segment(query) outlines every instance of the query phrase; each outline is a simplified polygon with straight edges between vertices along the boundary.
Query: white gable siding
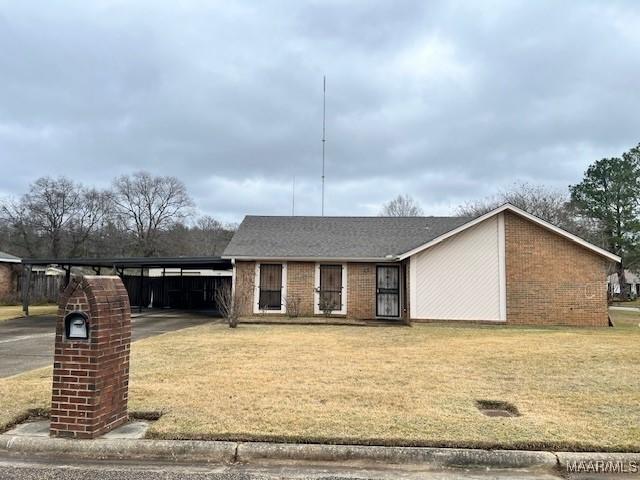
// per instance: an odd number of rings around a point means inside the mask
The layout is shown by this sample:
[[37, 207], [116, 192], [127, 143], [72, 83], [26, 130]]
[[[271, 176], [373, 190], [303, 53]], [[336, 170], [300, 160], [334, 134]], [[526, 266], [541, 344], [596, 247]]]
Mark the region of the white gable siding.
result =
[[504, 268], [504, 227], [502, 214], [489, 218], [474, 226], [436, 245], [410, 257], [410, 315], [412, 319], [505, 321]]

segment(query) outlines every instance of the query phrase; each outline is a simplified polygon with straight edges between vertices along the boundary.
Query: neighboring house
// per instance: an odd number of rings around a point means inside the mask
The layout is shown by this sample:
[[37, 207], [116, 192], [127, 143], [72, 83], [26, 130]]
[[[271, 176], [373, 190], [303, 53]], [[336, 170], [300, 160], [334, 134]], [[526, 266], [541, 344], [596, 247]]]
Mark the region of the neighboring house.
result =
[[0, 251], [0, 300], [13, 299], [17, 293], [17, 281], [19, 273], [21, 269], [21, 259], [15, 256]]
[[[640, 277], [636, 274], [628, 270], [625, 270], [625, 279], [630, 293], [632, 297], [636, 297], [640, 296]], [[608, 290], [612, 295], [617, 295], [621, 293], [620, 289], [618, 276], [617, 273], [614, 273], [609, 276], [607, 280]]]
[[608, 326], [606, 275], [611, 263], [620, 261], [619, 257], [511, 205], [507, 204], [477, 218], [447, 217], [293, 217], [246, 216], [222, 256], [234, 263], [233, 287], [243, 315], [292, 314], [309, 316], [327, 313], [357, 319], [390, 319], [504, 322], [512, 324]]

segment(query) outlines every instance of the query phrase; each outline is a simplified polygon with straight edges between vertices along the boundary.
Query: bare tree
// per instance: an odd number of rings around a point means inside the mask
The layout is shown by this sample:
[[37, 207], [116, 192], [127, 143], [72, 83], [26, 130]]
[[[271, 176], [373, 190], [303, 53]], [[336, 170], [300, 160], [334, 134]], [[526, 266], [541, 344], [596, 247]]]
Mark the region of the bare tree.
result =
[[422, 216], [424, 212], [415, 199], [408, 195], [398, 195], [397, 197], [384, 204], [379, 214], [381, 216], [394, 217]]
[[230, 328], [236, 328], [238, 324], [238, 319], [240, 315], [240, 305], [237, 298], [234, 297], [231, 285], [223, 284], [215, 291], [215, 299], [218, 310], [223, 317], [227, 322]]
[[221, 255], [223, 251], [233, 235], [234, 231], [220, 222], [211, 217], [206, 216], [199, 218], [195, 225], [188, 225], [183, 222], [177, 222], [167, 229], [161, 232], [159, 236], [158, 249], [157, 255], [211, 256]]
[[158, 240], [161, 232], [166, 230], [190, 214], [193, 203], [189, 196], [183, 183], [175, 177], [165, 176], [153, 176], [146, 172], [139, 172], [129, 176], [120, 176], [114, 182], [114, 203], [118, 217], [123, 225], [133, 236], [138, 252], [145, 256], [152, 256], [158, 253]]
[[477, 201], [468, 202], [458, 207], [457, 212], [460, 216], [476, 217], [488, 212], [504, 204], [509, 203], [551, 223], [556, 224], [566, 223], [567, 218], [570, 214], [568, 206], [569, 198], [568, 192], [541, 185], [534, 185], [524, 182], [513, 184], [509, 189], [501, 191], [496, 194]]
[[324, 316], [327, 317], [331, 316], [335, 308], [335, 303], [333, 302], [328, 298], [321, 295], [320, 296], [319, 303], [319, 307], [320, 311], [322, 311]]
[[199, 252], [199, 255], [204, 255], [208, 256], [219, 255], [229, 241], [231, 236], [231, 230], [223, 225], [221, 222], [210, 216], [205, 215], [197, 219], [195, 227], [192, 230], [193, 249]]
[[44, 177], [35, 181], [30, 187], [29, 191], [18, 200], [4, 202], [0, 210], [2, 215], [16, 232], [26, 253], [34, 256], [42, 253], [57, 258], [63, 255], [76, 256], [89, 237], [99, 226], [109, 211], [110, 193], [86, 188], [64, 177], [56, 179]]
[[255, 282], [252, 274], [248, 271], [238, 271], [237, 269], [235, 283], [236, 287], [234, 291], [231, 285], [225, 284], [216, 290], [214, 297], [220, 314], [225, 318], [230, 328], [236, 328], [240, 317], [245, 314], [248, 307], [252, 302]]
[[301, 305], [302, 301], [299, 295], [288, 294], [285, 299], [285, 309], [287, 314], [290, 318], [294, 318], [300, 316]]
[[[29, 219], [29, 215], [25, 202], [20, 201], [13, 199], [8, 199], [3, 201], [0, 207], [0, 211], [3, 223], [7, 232], [4, 249], [11, 249], [16, 253], [20, 255], [25, 255], [33, 257], [39, 255], [42, 243], [42, 236], [38, 234]], [[12, 247], [16, 247], [14, 251]]]
[[113, 198], [111, 192], [107, 191], [99, 191], [95, 189], [87, 189], [82, 192], [81, 200], [77, 208], [76, 213], [69, 223], [68, 227], [68, 231], [71, 241], [71, 245], [69, 251], [69, 256], [88, 255], [89, 241], [90, 237], [97, 232], [103, 229], [105, 224], [109, 219], [112, 213], [112, 202]]
[[459, 206], [456, 213], [461, 216], [477, 217], [490, 211], [504, 204], [509, 203], [553, 224], [577, 235], [595, 244], [604, 246], [605, 241], [599, 223], [590, 219], [581, 217], [570, 202], [569, 191], [551, 188], [543, 185], [535, 185], [524, 182], [514, 184], [508, 189], [491, 196]]

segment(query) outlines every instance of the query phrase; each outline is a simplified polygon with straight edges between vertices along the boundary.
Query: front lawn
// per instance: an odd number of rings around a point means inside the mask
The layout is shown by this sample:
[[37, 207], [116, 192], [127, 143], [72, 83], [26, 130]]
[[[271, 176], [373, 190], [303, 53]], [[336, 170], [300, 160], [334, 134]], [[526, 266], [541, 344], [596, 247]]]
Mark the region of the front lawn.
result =
[[[530, 328], [433, 324], [402, 327], [295, 326], [240, 325], [236, 330], [214, 323], [147, 339], [133, 344], [130, 411], [165, 411], [147, 434], [154, 438], [258, 440], [374, 444], [640, 451], [640, 329], [630, 324], [623, 328]], [[47, 407], [50, 384], [50, 369], [42, 369], [0, 381], [0, 425], [8, 423], [27, 409]], [[483, 416], [476, 408], [475, 400], [502, 400], [515, 404], [522, 416], [509, 418]]]
[[[0, 321], [24, 317], [24, 313], [21, 305], [17, 306], [0, 306]], [[29, 309], [30, 316], [49, 315], [56, 315], [58, 306], [54, 304], [49, 304], [47, 305], [42, 305], [30, 306]]]
[[625, 328], [634, 330], [640, 330], [640, 312], [610, 309], [609, 314], [614, 323], [617, 328]]

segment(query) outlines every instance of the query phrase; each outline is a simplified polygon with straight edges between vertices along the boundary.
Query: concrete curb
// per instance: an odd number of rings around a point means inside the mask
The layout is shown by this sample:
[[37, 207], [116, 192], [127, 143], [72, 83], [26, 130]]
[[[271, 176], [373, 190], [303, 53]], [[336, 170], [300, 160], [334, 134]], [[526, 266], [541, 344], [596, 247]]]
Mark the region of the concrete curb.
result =
[[131, 459], [140, 460], [159, 460], [183, 462], [224, 463], [252, 463], [263, 461], [338, 462], [355, 462], [423, 465], [427, 464], [436, 467], [461, 467], [478, 466], [496, 468], [555, 468], [557, 464], [556, 456], [549, 452], [468, 449], [439, 448], [306, 444], [286, 444], [259, 442], [238, 443], [234, 442], [178, 440], [139, 440], [119, 439], [75, 440], [40, 437], [5, 435], [0, 435], [0, 451], [17, 454], [57, 456], [61, 458], [111, 460]]
[[0, 435], [0, 450], [10, 453], [34, 455], [49, 455], [67, 459], [120, 460], [124, 459], [145, 460], [186, 461], [230, 464], [236, 461], [237, 442], [185, 441], [159, 440], [131, 440], [127, 439], [109, 440], [105, 439], [87, 440], [75, 440], [41, 437], [35, 437]]
[[52, 456], [67, 459], [90, 460], [138, 460], [229, 464], [238, 463], [283, 462], [287, 461], [317, 463], [378, 463], [402, 465], [418, 465], [435, 468], [452, 467], [478, 467], [496, 469], [516, 469], [521, 468], [569, 471], [576, 463], [591, 464], [602, 462], [618, 465], [628, 471], [637, 468], [640, 473], [640, 453], [564, 452], [415, 447], [397, 447], [313, 444], [288, 444], [261, 442], [241, 442], [174, 440], [116, 439], [76, 440], [32, 436], [0, 434], [0, 452], [18, 455]]
[[555, 468], [557, 464], [556, 456], [549, 452], [440, 448], [418, 447], [396, 447], [341, 445], [301, 444], [285, 444], [252, 442], [239, 444], [237, 452], [237, 462], [250, 463], [261, 460], [280, 461], [294, 460], [312, 462], [347, 462], [351, 461], [372, 463], [401, 464], [428, 464], [437, 467], [465, 467], [478, 466], [496, 468]]

